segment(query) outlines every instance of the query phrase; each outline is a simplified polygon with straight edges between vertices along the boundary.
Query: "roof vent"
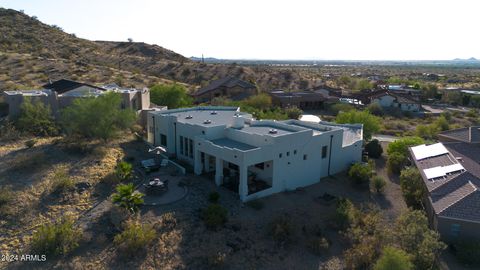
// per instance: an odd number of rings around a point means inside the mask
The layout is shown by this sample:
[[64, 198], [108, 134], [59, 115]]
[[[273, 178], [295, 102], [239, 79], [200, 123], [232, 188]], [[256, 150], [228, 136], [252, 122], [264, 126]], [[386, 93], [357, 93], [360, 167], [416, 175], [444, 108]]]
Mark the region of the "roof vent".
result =
[[209, 114], [213, 115], [217, 115], [217, 111], [213, 111]]
[[211, 120], [206, 120], [202, 123], [206, 124], [210, 124], [211, 122]]
[[277, 134], [278, 133], [277, 129], [270, 129], [269, 132], [269, 134]]
[[191, 119], [194, 117], [192, 115], [188, 115], [184, 118], [187, 119]]

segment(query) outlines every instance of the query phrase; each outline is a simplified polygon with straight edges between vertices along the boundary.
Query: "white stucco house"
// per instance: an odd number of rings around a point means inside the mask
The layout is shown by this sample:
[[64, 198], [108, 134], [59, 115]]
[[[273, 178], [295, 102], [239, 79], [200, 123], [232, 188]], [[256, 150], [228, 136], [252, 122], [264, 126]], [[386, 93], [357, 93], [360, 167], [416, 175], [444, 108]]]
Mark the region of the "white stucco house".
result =
[[186, 161], [193, 165], [195, 174], [210, 174], [217, 185], [223, 185], [239, 193], [241, 201], [247, 201], [283, 191], [318, 183], [321, 178], [346, 170], [352, 163], [361, 161], [363, 128], [361, 124], [343, 125], [324, 122], [316, 123], [304, 122], [297, 120], [276, 121], [268, 120], [254, 120], [250, 114], [240, 112], [240, 108], [232, 107], [197, 107], [190, 108], [148, 112], [148, 141], [156, 146], [163, 146], [170, 155]]
[[420, 102], [415, 99], [414, 97], [402, 94], [393, 93], [389, 91], [381, 91], [378, 93], [373, 93], [369, 98], [371, 103], [378, 103], [381, 107], [386, 108], [397, 108], [402, 111], [409, 112], [418, 112], [421, 110], [421, 106]]

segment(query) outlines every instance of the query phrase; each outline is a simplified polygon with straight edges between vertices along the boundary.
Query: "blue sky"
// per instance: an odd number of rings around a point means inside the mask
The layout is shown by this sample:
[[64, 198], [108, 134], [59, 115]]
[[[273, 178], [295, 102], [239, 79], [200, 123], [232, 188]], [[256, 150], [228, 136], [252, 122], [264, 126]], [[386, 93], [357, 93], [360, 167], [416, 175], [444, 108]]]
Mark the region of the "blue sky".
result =
[[165, 1], [143, 0], [130, 1], [124, 0], [85, 0], [79, 1], [61, 0], [0, 0], [0, 7], [22, 10], [48, 24], [56, 24], [69, 33], [74, 33], [79, 37], [95, 40], [109, 40], [124, 41], [128, 38], [162, 46], [187, 56], [199, 56], [236, 59], [339, 59], [362, 60], [426, 60], [480, 57], [480, 40], [478, 14], [480, 2], [465, 0], [363, 0], [340, 0], [330, 1], [310, 0], [278, 1], [262, 0], [202, 0], [177, 0]]

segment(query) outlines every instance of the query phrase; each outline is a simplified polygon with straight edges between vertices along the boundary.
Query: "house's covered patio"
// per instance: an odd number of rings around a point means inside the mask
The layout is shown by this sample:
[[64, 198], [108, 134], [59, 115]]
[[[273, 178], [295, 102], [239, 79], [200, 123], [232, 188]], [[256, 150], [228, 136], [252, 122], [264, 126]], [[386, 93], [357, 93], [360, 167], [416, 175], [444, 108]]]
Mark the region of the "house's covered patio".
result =
[[267, 161], [247, 166], [247, 165], [236, 164], [210, 154], [204, 152], [198, 151], [198, 164], [195, 164], [195, 174], [210, 174], [215, 180], [215, 184], [218, 186], [223, 186], [239, 194], [241, 199], [245, 200], [248, 196], [272, 187], [273, 171], [273, 161]]

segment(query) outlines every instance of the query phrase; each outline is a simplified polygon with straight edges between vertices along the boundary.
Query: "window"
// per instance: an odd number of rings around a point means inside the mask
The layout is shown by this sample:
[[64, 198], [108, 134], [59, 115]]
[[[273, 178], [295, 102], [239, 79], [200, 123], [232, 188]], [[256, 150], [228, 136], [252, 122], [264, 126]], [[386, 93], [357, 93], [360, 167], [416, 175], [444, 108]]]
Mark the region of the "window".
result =
[[160, 144], [165, 147], [167, 146], [167, 139], [166, 135], [162, 134], [160, 134]]
[[263, 170], [264, 168], [264, 163], [263, 162], [261, 163], [255, 164], [255, 167], [260, 169]]
[[323, 146], [322, 149], [322, 159], [326, 158], [327, 156], [327, 151], [328, 147], [327, 146]]
[[279, 158], [282, 158], [282, 153], [280, 153], [279, 156]]
[[290, 154], [290, 152], [287, 152], [286, 155], [289, 156]]
[[451, 224], [450, 232], [452, 236], [457, 237], [459, 235], [460, 229], [460, 224]]
[[189, 139], [189, 157], [192, 158], [193, 158], [193, 140]]
[[180, 154], [183, 155], [184, 155], [184, 137], [182, 136], [180, 136]]
[[184, 155], [187, 156], [188, 156], [188, 138], [184, 137], [184, 148], [185, 146], [184, 151]]
[[303, 156], [303, 160], [307, 160], [307, 155], [305, 153]]
[[293, 153], [295, 156], [297, 154], [297, 150], [294, 150]]

